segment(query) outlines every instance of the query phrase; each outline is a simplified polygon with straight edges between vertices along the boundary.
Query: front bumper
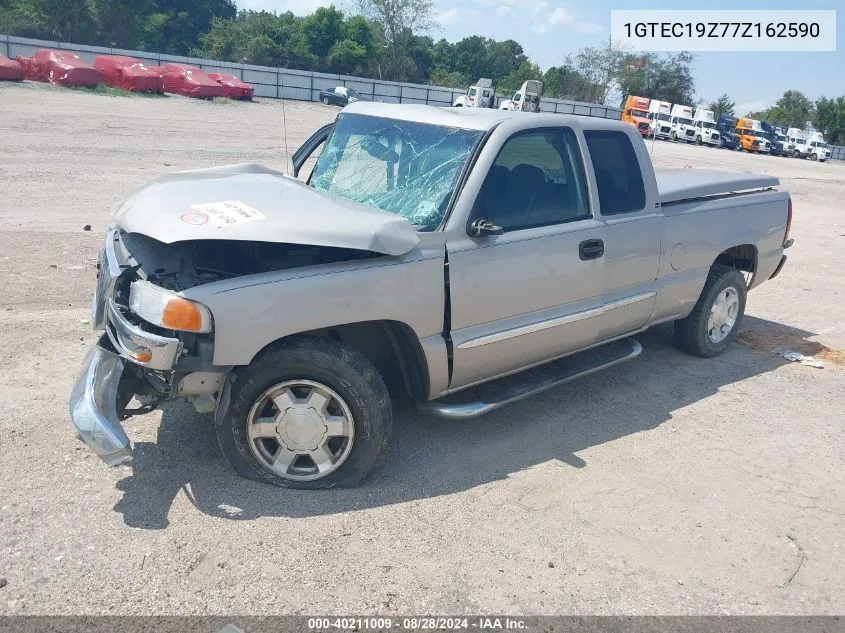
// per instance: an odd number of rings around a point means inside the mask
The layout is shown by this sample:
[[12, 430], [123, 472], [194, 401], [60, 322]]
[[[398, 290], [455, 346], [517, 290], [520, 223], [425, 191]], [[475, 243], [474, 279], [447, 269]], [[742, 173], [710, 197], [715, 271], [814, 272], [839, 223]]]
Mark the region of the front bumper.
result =
[[69, 406], [72, 420], [77, 432], [77, 437], [81, 440], [109, 466], [128, 464], [132, 461], [132, 448], [128, 437], [119, 423], [117, 409], [117, 397], [118, 387], [124, 368], [124, 360], [117, 354], [107, 349], [101, 344], [96, 344], [87, 354], [80, 374], [72, 390]]

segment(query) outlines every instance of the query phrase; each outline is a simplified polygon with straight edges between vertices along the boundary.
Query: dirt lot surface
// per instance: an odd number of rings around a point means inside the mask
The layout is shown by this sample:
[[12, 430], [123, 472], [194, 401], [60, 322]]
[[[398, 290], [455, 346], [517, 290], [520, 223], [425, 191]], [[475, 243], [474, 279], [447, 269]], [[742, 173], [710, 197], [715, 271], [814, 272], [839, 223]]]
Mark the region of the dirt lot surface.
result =
[[[675, 351], [670, 328], [661, 327], [640, 337], [646, 349], [638, 360], [461, 425], [402, 412], [384, 466], [360, 489], [310, 493], [280, 490], [236, 477], [218, 451], [209, 420], [182, 403], [126, 423], [137, 450], [135, 468], [109, 469], [75, 439], [67, 411], [68, 394], [85, 352], [96, 338], [88, 323], [96, 257], [114, 200], [131, 188], [168, 171], [241, 162], [285, 168], [284, 115], [290, 152], [338, 110], [304, 103], [215, 104], [175, 98], [124, 98], [30, 85], [0, 85], [0, 578], [0, 613], [301, 613], [419, 613], [832, 614], [845, 612], [845, 460], [842, 449], [845, 436], [845, 167], [658, 142], [653, 146], [657, 165], [760, 171], [778, 175], [794, 197], [794, 244], [782, 275], [751, 294], [741, 342], [719, 359], [703, 360]], [[820, 356], [823, 370], [788, 362], [771, 352], [779, 346]]]

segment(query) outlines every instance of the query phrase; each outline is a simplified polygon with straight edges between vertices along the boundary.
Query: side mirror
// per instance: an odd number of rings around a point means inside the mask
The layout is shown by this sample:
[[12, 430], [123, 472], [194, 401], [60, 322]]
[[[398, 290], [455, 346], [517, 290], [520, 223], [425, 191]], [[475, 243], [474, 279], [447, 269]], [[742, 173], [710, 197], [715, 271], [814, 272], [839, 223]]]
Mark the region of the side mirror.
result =
[[474, 220], [468, 227], [467, 232], [470, 237], [479, 237], [497, 235], [503, 234], [503, 228], [492, 223], [484, 217]]

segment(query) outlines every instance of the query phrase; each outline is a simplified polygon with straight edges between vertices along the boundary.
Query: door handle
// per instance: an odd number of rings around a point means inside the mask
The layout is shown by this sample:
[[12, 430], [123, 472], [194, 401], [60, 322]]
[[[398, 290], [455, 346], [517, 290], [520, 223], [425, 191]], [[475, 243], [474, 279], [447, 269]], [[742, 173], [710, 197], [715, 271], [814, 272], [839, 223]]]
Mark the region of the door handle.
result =
[[604, 252], [604, 242], [600, 239], [591, 239], [583, 241], [579, 244], [579, 255], [580, 259], [586, 261], [586, 260], [597, 259], [603, 256]]

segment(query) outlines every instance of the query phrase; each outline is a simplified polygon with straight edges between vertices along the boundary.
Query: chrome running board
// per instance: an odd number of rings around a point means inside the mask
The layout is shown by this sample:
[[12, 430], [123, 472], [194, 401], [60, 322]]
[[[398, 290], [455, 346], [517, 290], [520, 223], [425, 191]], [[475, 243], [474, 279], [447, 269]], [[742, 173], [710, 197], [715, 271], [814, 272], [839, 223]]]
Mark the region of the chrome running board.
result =
[[465, 419], [485, 414], [508, 404], [521, 400], [549, 389], [595, 373], [635, 358], [641, 354], [643, 347], [638, 341], [628, 338], [591, 349], [547, 364], [476, 386], [436, 400], [419, 404], [418, 409], [422, 413], [453, 420]]

